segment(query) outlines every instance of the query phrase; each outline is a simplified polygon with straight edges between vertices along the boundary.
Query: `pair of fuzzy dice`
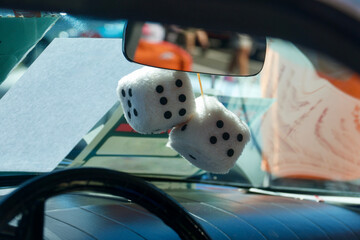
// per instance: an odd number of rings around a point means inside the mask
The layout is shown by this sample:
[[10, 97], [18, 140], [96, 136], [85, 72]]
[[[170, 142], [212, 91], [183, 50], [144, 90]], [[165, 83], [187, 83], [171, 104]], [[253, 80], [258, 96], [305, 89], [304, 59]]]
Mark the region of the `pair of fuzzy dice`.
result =
[[203, 96], [199, 97], [195, 100], [190, 80], [186, 73], [147, 67], [144, 67], [122, 78], [119, 82], [117, 92], [124, 111], [125, 118], [135, 131], [146, 134], [163, 132], [172, 128], [169, 137], [168, 146], [172, 148], [194, 165], [204, 170], [215, 173], [226, 173], [232, 168], [244, 149], [245, 144], [249, 141], [250, 135], [248, 127], [235, 114], [228, 110], [214, 97]]

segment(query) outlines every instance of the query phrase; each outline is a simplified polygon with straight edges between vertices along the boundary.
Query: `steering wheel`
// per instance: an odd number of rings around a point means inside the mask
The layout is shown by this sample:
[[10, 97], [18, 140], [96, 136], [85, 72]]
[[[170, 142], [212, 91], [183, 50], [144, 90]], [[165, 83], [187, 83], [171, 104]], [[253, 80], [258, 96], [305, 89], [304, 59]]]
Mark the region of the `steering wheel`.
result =
[[[126, 173], [100, 168], [75, 168], [54, 172], [34, 178], [19, 186], [19, 188], [0, 201], [0, 239], [15, 239], [28, 240], [43, 239], [45, 201], [51, 197], [66, 193], [78, 191], [87, 191], [110, 194], [116, 196], [124, 197], [138, 204], [157, 216], [166, 224], [170, 227], [183, 239], [211, 239], [208, 235], [189, 213], [171, 197], [153, 185], [141, 179]], [[9, 225], [9, 222], [21, 213], [22, 216], [17, 227]]]

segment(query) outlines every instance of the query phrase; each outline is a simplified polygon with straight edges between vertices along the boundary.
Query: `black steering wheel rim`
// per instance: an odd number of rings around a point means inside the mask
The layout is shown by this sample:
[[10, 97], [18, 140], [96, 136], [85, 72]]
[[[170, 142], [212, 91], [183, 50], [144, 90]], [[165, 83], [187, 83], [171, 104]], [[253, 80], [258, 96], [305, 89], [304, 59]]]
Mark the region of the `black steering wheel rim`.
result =
[[[124, 197], [140, 205], [160, 218], [166, 224], [174, 230], [183, 239], [211, 239], [200, 225], [195, 220], [188, 211], [179, 204], [171, 197], [164, 192], [153, 185], [139, 178], [126, 173], [116, 171], [102, 168], [73, 168], [54, 172], [34, 178], [19, 186], [20, 187], [0, 201], [0, 234], [7, 235], [3, 233], [12, 219], [20, 213], [24, 216], [29, 215], [31, 219], [34, 214], [40, 219], [36, 220], [32, 219], [31, 222], [36, 225], [31, 227], [21, 235], [21, 238], [34, 239], [38, 239], [42, 237], [44, 205], [45, 201], [51, 197], [70, 192], [87, 191], [110, 194], [116, 196]], [[10, 237], [7, 239], [14, 239]]]

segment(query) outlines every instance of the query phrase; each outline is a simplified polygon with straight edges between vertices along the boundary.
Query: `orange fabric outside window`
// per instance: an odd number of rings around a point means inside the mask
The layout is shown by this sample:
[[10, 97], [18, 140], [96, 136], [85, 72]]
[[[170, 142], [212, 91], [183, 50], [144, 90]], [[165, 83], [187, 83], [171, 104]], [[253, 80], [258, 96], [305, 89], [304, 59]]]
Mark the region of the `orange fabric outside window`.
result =
[[360, 178], [360, 162], [359, 158], [360, 150], [360, 84], [359, 75], [353, 75], [347, 80], [338, 80], [319, 74], [308, 59], [292, 44], [281, 46], [275, 43], [274, 50], [270, 46], [267, 52], [267, 58], [261, 76], [261, 82], [262, 94], [264, 98], [271, 98], [275, 100], [273, 104], [263, 117], [261, 128], [262, 154], [262, 169], [271, 173], [274, 178], [289, 178], [326, 179], [338, 181], [348, 181]]
[[164, 68], [174, 69], [184, 71], [192, 71], [192, 58], [186, 51], [179, 47], [174, 44], [165, 41], [158, 43], [151, 43], [141, 39], [135, 53], [134, 60], [142, 64], [154, 66]]

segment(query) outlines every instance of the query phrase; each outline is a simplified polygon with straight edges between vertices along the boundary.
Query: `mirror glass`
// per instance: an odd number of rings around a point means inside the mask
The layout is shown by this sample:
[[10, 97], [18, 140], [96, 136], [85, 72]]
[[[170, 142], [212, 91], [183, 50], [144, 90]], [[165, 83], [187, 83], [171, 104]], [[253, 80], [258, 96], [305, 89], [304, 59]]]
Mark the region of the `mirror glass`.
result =
[[266, 46], [266, 39], [263, 37], [256, 37], [241, 33], [225, 31], [215, 31], [203, 29], [162, 24], [151, 22], [128, 22], [125, 33], [124, 54], [130, 60], [141, 64], [163, 68], [185, 71], [191, 71], [203, 73], [229, 75], [239, 75], [244, 76], [257, 74], [262, 68], [265, 56]]

